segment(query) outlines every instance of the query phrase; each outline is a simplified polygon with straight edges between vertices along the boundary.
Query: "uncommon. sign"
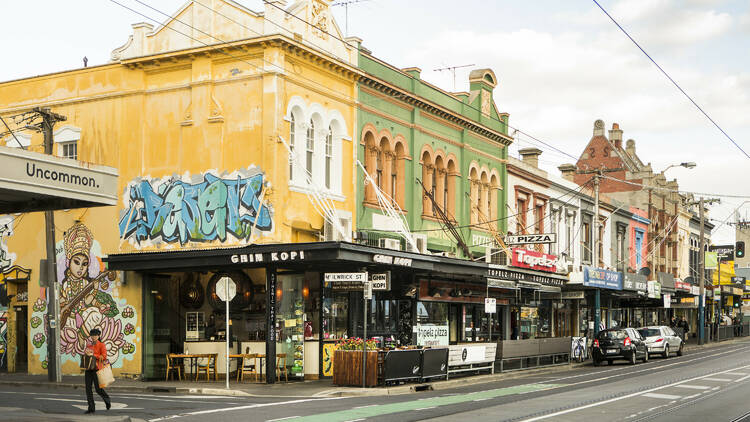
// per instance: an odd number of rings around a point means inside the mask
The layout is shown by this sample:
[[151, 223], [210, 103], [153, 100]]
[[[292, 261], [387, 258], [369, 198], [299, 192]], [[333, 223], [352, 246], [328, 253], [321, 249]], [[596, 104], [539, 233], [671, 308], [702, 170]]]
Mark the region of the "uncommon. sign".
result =
[[69, 208], [113, 205], [117, 205], [118, 183], [118, 174], [115, 168], [89, 164], [84, 165], [77, 161], [15, 148], [0, 147], [0, 194], [4, 199], [15, 198], [21, 203], [12, 205], [21, 206], [23, 211], [50, 210], [62, 207]]

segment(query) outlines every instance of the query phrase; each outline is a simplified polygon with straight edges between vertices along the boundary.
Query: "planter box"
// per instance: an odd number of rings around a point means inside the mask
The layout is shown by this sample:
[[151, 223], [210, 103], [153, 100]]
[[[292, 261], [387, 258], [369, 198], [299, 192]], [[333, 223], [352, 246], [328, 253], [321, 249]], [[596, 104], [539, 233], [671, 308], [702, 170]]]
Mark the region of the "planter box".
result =
[[[334, 353], [333, 366], [333, 384], [341, 386], [362, 386], [362, 359], [363, 351], [336, 350]], [[378, 363], [378, 351], [367, 351], [366, 386], [372, 387], [377, 385]]]

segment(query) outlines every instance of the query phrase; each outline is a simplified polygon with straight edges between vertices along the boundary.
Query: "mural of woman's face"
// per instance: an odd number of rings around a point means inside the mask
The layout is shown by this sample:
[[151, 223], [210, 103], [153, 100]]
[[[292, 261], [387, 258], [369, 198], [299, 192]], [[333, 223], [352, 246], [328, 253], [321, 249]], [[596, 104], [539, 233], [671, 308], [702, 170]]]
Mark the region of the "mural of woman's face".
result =
[[73, 277], [77, 278], [81, 278], [85, 276], [88, 272], [89, 262], [89, 258], [81, 254], [79, 254], [72, 257], [70, 261], [70, 271]]

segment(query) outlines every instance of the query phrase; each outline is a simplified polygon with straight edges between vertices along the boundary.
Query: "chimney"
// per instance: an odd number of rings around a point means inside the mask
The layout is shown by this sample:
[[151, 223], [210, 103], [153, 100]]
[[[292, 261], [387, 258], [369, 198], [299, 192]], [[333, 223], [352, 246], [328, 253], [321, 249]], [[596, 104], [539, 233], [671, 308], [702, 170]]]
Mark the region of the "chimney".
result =
[[614, 144], [617, 149], [622, 149], [622, 135], [623, 131], [619, 127], [619, 123], [613, 123], [612, 128], [609, 132], [609, 138]]
[[626, 143], [626, 151], [630, 156], [635, 157], [636, 151], [635, 142], [633, 139], [629, 139]]
[[542, 152], [540, 149], [531, 147], [533, 148], [528, 148], [520, 149], [519, 152], [522, 158], [523, 162], [535, 168], [538, 168], [538, 160], [539, 154], [540, 156]]
[[599, 119], [594, 122], [593, 136], [604, 136], [605, 125], [603, 120]]
[[577, 169], [575, 165], [568, 163], [567, 164], [563, 164], [558, 167], [560, 171], [563, 178], [569, 181], [574, 181], [574, 179], [575, 173]]
[[404, 68], [401, 70], [407, 73], [411, 76], [416, 79], [420, 79], [421, 71], [421, 69], [417, 67], [407, 67], [409, 68]]

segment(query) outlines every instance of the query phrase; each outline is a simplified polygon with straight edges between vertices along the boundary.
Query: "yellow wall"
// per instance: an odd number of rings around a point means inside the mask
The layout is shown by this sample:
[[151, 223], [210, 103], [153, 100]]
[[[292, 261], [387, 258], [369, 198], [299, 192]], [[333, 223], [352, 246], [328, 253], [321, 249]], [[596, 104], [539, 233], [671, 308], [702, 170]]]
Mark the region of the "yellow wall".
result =
[[[4, 83], [0, 84], [0, 115], [9, 116], [39, 106], [50, 106], [54, 112], [68, 117], [55, 128], [68, 125], [82, 129], [78, 147], [79, 160], [115, 167], [119, 170], [120, 205], [112, 207], [59, 211], [55, 213], [59, 261], [66, 265], [64, 235], [78, 220], [88, 228], [96, 242], [91, 252], [91, 266], [98, 266], [98, 258], [113, 253], [171, 248], [204, 248], [208, 246], [232, 246], [249, 243], [250, 235], [239, 239], [228, 234], [224, 241], [203, 233], [194, 241], [151, 239], [137, 241], [136, 236], [121, 232], [118, 223], [123, 217], [128, 221], [139, 212], [129, 213], [132, 190], [142, 178], [158, 192], [159, 186], [186, 186], [204, 181], [207, 172], [230, 182], [260, 174], [266, 189], [264, 206], [273, 222], [269, 229], [255, 231], [251, 239], [257, 243], [270, 243], [318, 240], [313, 233], [293, 230], [292, 226], [307, 228], [321, 228], [323, 221], [304, 194], [289, 190], [287, 152], [277, 135], [289, 138], [289, 123], [284, 119], [290, 99], [296, 96], [329, 111], [335, 110], [344, 118], [348, 139], [353, 138], [355, 85], [351, 74], [333, 71], [330, 65], [308, 55], [294, 54], [278, 45], [248, 43], [243, 50], [232, 50], [233, 58], [219, 53], [200, 54], [176, 53], [158, 62], [143, 59]], [[120, 333], [128, 323], [135, 327], [135, 332], [116, 339], [121, 349], [114, 367], [116, 374], [135, 374], [141, 372], [141, 286], [138, 278], [123, 285], [121, 275], [104, 290], [117, 304]], [[31, 310], [44, 292], [38, 285], [39, 260], [45, 257], [43, 213], [33, 213], [17, 219], [14, 233], [6, 239], [8, 250], [16, 254], [16, 263], [33, 271], [29, 291], [29, 316], [42, 316], [43, 312]], [[343, 140], [341, 153], [342, 181], [353, 181], [353, 146], [351, 140]], [[30, 373], [42, 373], [46, 349], [30, 344]], [[344, 200], [335, 202], [338, 209], [354, 213], [354, 184], [344, 182], [342, 193]], [[77, 373], [78, 360], [75, 354], [64, 358], [64, 373]], [[43, 324], [33, 328], [29, 325], [30, 341], [37, 334], [43, 334]], [[32, 140], [33, 149], [41, 150], [42, 136], [36, 133]], [[134, 347], [134, 353], [122, 353], [123, 342]], [[123, 317], [123, 310], [129, 307], [134, 311], [132, 317]], [[282, 73], [268, 67], [270, 61], [286, 71]], [[252, 65], [268, 69], [262, 73]]]

